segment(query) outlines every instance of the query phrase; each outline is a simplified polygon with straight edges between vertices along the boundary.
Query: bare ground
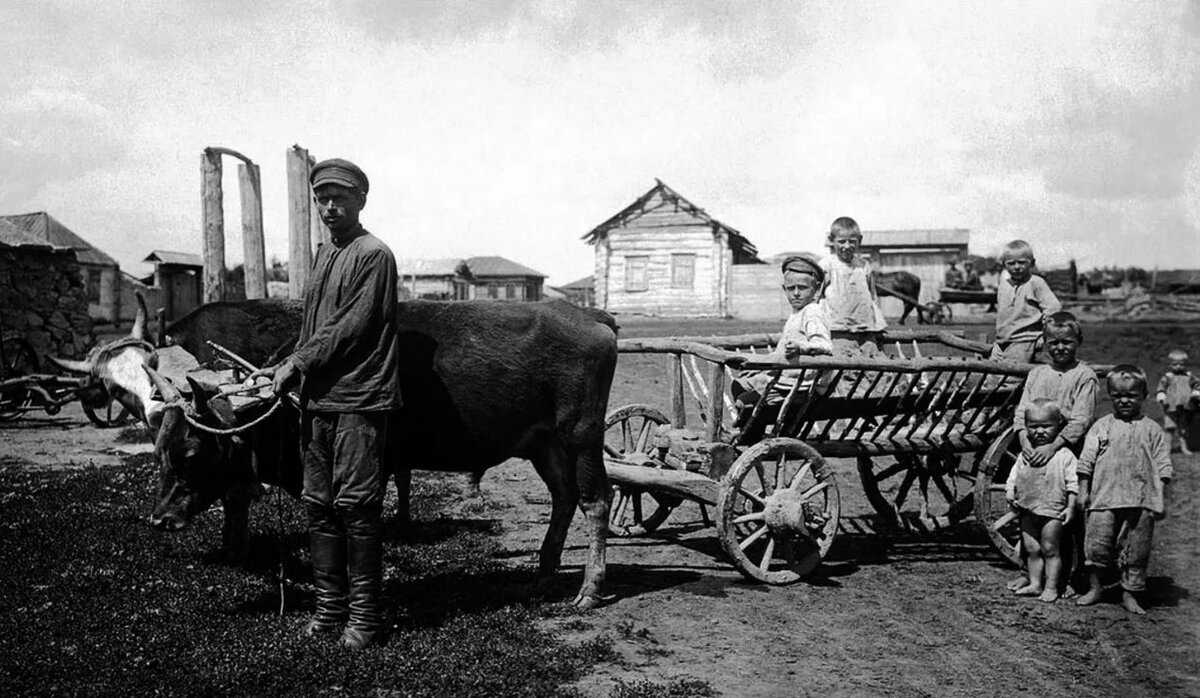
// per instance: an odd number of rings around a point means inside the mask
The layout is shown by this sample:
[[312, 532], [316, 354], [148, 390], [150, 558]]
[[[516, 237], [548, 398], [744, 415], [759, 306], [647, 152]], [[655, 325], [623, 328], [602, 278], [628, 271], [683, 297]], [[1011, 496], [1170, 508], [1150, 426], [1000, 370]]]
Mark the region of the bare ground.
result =
[[[851, 462], [837, 462], [844, 524], [830, 556], [811, 580], [783, 588], [748, 584], [723, 557], [712, 528], [701, 526], [697, 507], [686, 504], [656, 535], [611, 541], [607, 589], [614, 601], [596, 612], [551, 617], [544, 625], [572, 641], [609, 636], [622, 660], [602, 664], [573, 687], [585, 695], [610, 695], [614, 687], [686, 679], [731, 696], [826, 695], [1049, 695], [1200, 695], [1200, 610], [1193, 595], [1200, 586], [1200, 458], [1176, 456], [1168, 518], [1158, 528], [1151, 568], [1149, 614], [1135, 618], [1111, 603], [1081, 610], [1068, 602], [1050, 604], [1012, 597], [1002, 586], [1016, 573], [993, 553], [982, 536], [968, 527], [931, 535], [877, 532]], [[126, 443], [131, 433], [91, 428], [75, 406], [56, 417], [34, 416], [0, 430], [0, 464], [28, 468], [110, 463], [146, 446]], [[496, 522], [503, 559], [525, 566], [536, 552], [549, 515], [549, 497], [531, 467], [513, 460], [489, 472], [484, 482], [485, 500], [459, 502], [447, 515]], [[1165, 354], [1164, 346], [1196, 346], [1200, 328], [1141, 328], [1098, 329], [1090, 349], [1110, 362]], [[666, 405], [664, 372], [642, 359], [623, 359], [610, 408], [637, 401]], [[587, 541], [577, 516], [554, 593], [569, 599], [577, 587]]]

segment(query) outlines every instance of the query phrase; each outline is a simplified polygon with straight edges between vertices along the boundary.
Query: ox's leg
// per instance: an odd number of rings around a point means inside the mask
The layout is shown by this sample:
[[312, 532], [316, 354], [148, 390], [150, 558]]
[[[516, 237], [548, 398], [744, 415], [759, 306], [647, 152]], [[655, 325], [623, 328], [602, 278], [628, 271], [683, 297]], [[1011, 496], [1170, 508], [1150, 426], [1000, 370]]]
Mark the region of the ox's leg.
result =
[[549, 580], [560, 564], [561, 556], [575, 507], [579, 500], [579, 492], [576, 482], [576, 474], [566, 452], [561, 445], [555, 443], [547, 446], [541, 455], [533, 460], [534, 467], [548, 488], [552, 503], [551, 518], [539, 554], [538, 585], [540, 586]]
[[576, 452], [575, 466], [580, 506], [585, 515], [589, 529], [589, 554], [586, 564], [583, 584], [574, 602], [578, 608], [587, 609], [595, 607], [602, 599], [600, 592], [604, 580], [606, 565], [606, 541], [611, 493], [604, 464], [602, 446], [598, 443], [594, 446], [586, 446]]
[[394, 521], [402, 528], [406, 527], [411, 521], [411, 507], [410, 500], [412, 471], [404, 465], [399, 464], [395, 466], [394, 480], [397, 492], [397, 508]]
[[907, 319], [911, 313], [915, 306], [915, 305], [907, 301], [903, 301], [903, 311], [901, 316], [899, 319], [899, 324], [904, 325]]
[[241, 563], [247, 558], [249, 551], [248, 520], [249, 509], [253, 494], [253, 483], [239, 483], [234, 484], [221, 498], [223, 511], [222, 544], [227, 559], [234, 563]]

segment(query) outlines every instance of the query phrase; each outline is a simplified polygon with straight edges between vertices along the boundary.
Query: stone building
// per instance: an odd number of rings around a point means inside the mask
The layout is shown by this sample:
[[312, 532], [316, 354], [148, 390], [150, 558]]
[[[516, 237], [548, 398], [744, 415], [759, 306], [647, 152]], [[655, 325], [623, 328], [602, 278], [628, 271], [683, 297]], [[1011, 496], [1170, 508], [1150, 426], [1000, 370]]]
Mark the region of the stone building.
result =
[[76, 251], [69, 247], [42, 240], [31, 235], [0, 217], [0, 329], [5, 337], [16, 336], [26, 338], [40, 358], [48, 354], [70, 358], [81, 358], [94, 341], [93, 323], [89, 313], [89, 302]]

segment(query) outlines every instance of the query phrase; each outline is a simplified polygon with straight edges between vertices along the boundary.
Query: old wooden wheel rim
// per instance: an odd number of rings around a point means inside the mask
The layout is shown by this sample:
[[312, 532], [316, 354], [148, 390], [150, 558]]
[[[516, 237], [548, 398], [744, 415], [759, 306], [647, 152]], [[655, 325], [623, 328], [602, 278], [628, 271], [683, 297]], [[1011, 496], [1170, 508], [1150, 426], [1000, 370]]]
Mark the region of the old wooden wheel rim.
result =
[[[0, 366], [0, 380], [17, 378], [38, 372], [39, 367], [36, 353], [27, 341], [19, 337], [4, 338], [0, 355], [4, 359]], [[0, 397], [0, 421], [8, 421], [16, 418], [28, 410], [34, 402], [35, 393], [22, 387], [7, 389]]]
[[[765, 440], [746, 450], [735, 462], [721, 482], [717, 504], [717, 524], [720, 543], [741, 573], [751, 579], [772, 584], [785, 584], [797, 581], [814, 570], [831, 547], [837, 532], [840, 509], [836, 477], [821, 455], [805, 443], [791, 438], [774, 438]], [[785, 508], [784, 522], [770, 510], [777, 507]]]
[[[623, 407], [609, 414], [606, 420], [604, 453], [606, 457], [624, 460], [641, 455], [648, 467], [666, 467], [665, 463], [649, 456], [655, 451], [653, 443], [654, 429], [670, 421], [661, 411], [647, 405], [634, 404]], [[609, 531], [614, 536], [627, 537], [645, 534], [656, 530], [680, 503], [679, 499], [624, 485], [614, 485], [609, 517]]]
[[975, 483], [974, 498], [976, 518], [985, 529], [992, 545], [999, 553], [1015, 565], [1020, 566], [1021, 558], [1018, 544], [1020, 537], [1019, 525], [1016, 516], [1011, 513], [1005, 497], [1005, 482], [1020, 453], [1020, 445], [1015, 432], [1010, 427], [998, 437], [986, 451], [981, 461]]
[[975, 458], [962, 458], [959, 454], [930, 453], [926, 454], [898, 454], [893, 457], [875, 457], [860, 456], [857, 460], [858, 472], [864, 493], [884, 525], [912, 528], [921, 531], [939, 530], [961, 523], [974, 513]]

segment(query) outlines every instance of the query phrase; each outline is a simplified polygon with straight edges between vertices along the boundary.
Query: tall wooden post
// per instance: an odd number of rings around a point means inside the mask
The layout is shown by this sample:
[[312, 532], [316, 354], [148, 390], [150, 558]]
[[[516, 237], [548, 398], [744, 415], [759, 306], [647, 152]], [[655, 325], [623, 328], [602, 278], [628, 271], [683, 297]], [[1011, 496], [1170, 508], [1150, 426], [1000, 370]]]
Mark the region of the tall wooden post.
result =
[[669, 388], [672, 400], [671, 413], [671, 422], [673, 427], [682, 428], [686, 427], [686, 415], [683, 371], [681, 355], [673, 352], [669, 357]]
[[225, 264], [225, 251], [222, 179], [222, 166], [220, 153], [206, 148], [202, 155], [202, 229], [204, 238], [203, 259], [203, 301], [207, 303], [223, 300]]
[[265, 262], [265, 250], [262, 213], [260, 167], [255, 164], [239, 164], [238, 168], [243, 230], [245, 293], [247, 299], [259, 299], [267, 297]]
[[724, 419], [724, 407], [725, 375], [724, 364], [714, 361], [710, 367], [709, 420], [706, 431], [707, 441], [714, 442], [720, 440], [722, 423]]
[[302, 298], [306, 279], [312, 265], [311, 230], [311, 192], [309, 184], [309, 157], [307, 151], [296, 144], [286, 152], [289, 206], [289, 297], [294, 298]]
[[[330, 241], [330, 232], [321, 219], [319, 210], [317, 206], [311, 205], [310, 229], [312, 249], [315, 251], [319, 245], [323, 244]], [[315, 165], [315, 159], [310, 155], [308, 159], [308, 172], [311, 180], [311, 173], [313, 165]]]

